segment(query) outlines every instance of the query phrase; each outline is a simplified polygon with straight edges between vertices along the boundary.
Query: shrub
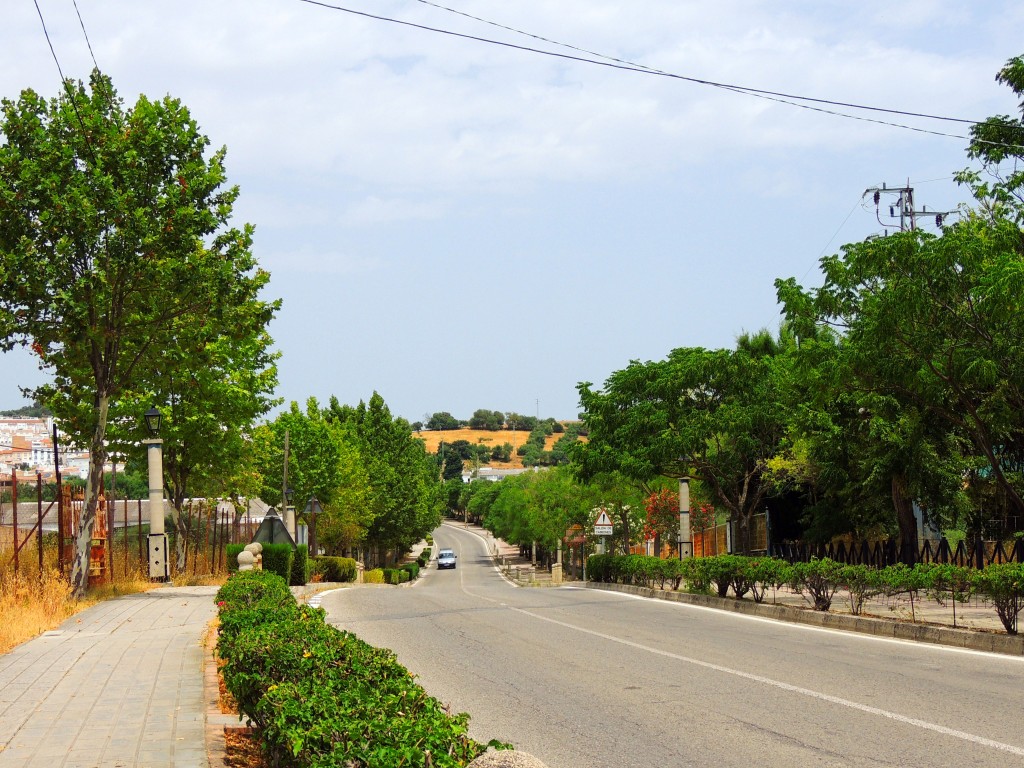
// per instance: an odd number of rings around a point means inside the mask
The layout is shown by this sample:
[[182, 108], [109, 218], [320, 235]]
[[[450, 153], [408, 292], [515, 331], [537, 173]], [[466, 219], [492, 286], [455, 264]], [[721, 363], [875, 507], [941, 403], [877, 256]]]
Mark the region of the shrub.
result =
[[1008, 634], [1016, 635], [1018, 631], [1018, 616], [1024, 606], [1024, 565], [1017, 563], [992, 564], [983, 569], [975, 571], [972, 580], [975, 589], [992, 601], [1000, 620]]
[[927, 588], [930, 580], [929, 573], [934, 566], [926, 564], [918, 564], [912, 568], [904, 564], [896, 564], [879, 570], [877, 574], [885, 594], [891, 596], [906, 594], [909, 598], [911, 609], [911, 619], [916, 621], [915, 608], [915, 601], [917, 593], [921, 590]]
[[383, 569], [378, 568], [367, 571], [364, 571], [363, 578], [363, 583], [378, 583], [376, 584], [386, 583], [384, 575]]
[[409, 580], [413, 581], [418, 578], [420, 567], [419, 563], [407, 563], [400, 566], [401, 569], [407, 571], [409, 574]]
[[242, 544], [227, 544], [226, 549], [227, 569], [229, 574], [234, 573], [238, 571], [238, 562], [237, 558], [239, 553], [243, 551], [246, 545]]
[[353, 582], [357, 577], [357, 562], [351, 558], [326, 556], [319, 556], [312, 558], [314, 572], [321, 574], [325, 581], [334, 582]]
[[219, 589], [215, 598], [220, 612], [250, 608], [267, 600], [278, 601], [294, 600], [285, 581], [275, 574], [264, 570], [253, 570], [234, 574]]
[[843, 566], [827, 557], [822, 559], [813, 559], [808, 563], [794, 563], [789, 570], [789, 584], [797, 591], [802, 594], [806, 593], [811, 596], [815, 610], [826, 611], [830, 609], [832, 600], [841, 583], [840, 572]]
[[670, 583], [673, 590], [678, 590], [684, 574], [682, 561], [676, 558], [671, 558], [667, 559], [660, 559], [656, 567], [657, 577], [659, 580], [661, 588], [665, 587], [666, 582]]
[[705, 558], [703, 566], [708, 580], [715, 585], [717, 595], [723, 598], [727, 597], [729, 588], [732, 587], [737, 600], [741, 598], [750, 590], [750, 583], [746, 570], [746, 557], [726, 554]]
[[308, 546], [304, 544], [297, 546], [293, 551], [293, 558], [291, 567], [289, 584], [292, 586], [302, 586], [309, 582], [309, 563]]
[[275, 574], [260, 570], [234, 573], [218, 591], [216, 598], [219, 611], [218, 649], [224, 649], [223, 653], [228, 653], [236, 638], [257, 625], [292, 619], [298, 609], [295, 599], [284, 580]]
[[701, 594], [706, 594], [710, 591], [711, 575], [710, 558], [700, 557], [691, 557], [682, 561], [683, 578], [687, 585], [687, 590], [692, 593]]
[[765, 594], [768, 588], [776, 589], [783, 584], [787, 583], [789, 566], [785, 561], [768, 557], [762, 558], [749, 558], [745, 565], [745, 571], [750, 582], [751, 592], [755, 602], [759, 603], [763, 602]]
[[608, 583], [612, 581], [611, 576], [611, 566], [612, 556], [605, 554], [596, 554], [588, 557], [586, 565], [587, 576], [587, 580], [600, 583]]
[[292, 563], [294, 558], [294, 549], [290, 544], [282, 543], [278, 544], [262, 544], [262, 561], [263, 569], [277, 574], [288, 582], [291, 578]]
[[877, 569], [862, 565], [843, 565], [839, 570], [839, 578], [841, 585], [848, 591], [851, 614], [860, 616], [865, 601], [871, 597], [880, 594], [884, 591], [884, 584]]

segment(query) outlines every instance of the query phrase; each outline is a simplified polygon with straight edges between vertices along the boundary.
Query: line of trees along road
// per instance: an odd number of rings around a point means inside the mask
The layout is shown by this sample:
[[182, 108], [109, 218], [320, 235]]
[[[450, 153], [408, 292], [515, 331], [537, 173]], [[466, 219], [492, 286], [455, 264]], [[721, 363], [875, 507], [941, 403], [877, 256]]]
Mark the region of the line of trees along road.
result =
[[427, 453], [422, 441], [415, 438], [407, 420], [393, 416], [381, 396], [375, 392], [367, 402], [347, 407], [333, 397], [325, 408], [311, 397], [304, 410], [292, 402], [290, 409], [254, 432], [256, 466], [261, 482], [259, 496], [270, 503], [281, 504], [285, 432], [289, 438], [288, 479], [299, 513], [311, 496], [316, 496], [323, 509], [316, 522], [317, 543], [330, 554], [358, 556], [369, 568], [395, 560], [440, 523], [445, 503], [445, 489], [438, 477], [438, 466], [434, 456]]
[[[1024, 531], [1024, 238], [1024, 121], [1000, 115], [972, 127], [968, 156], [981, 162], [981, 169], [960, 172], [959, 179], [972, 190], [978, 204], [936, 235], [914, 230], [845, 246], [840, 254], [822, 258], [823, 287], [807, 291], [792, 278], [775, 281], [785, 321], [777, 337], [767, 331], [740, 337], [735, 350], [676, 349], [664, 361], [636, 363], [612, 374], [600, 389], [585, 381], [578, 387], [590, 440], [576, 455], [584, 478], [615, 470], [641, 485], [662, 477], [695, 476], [716, 505], [730, 512], [741, 551], [749, 548], [750, 516], [766, 503], [798, 503], [807, 536], [820, 541], [842, 533], [857, 538], [899, 536], [905, 559], [912, 559], [917, 537], [914, 502], [938, 529], [957, 528], [970, 536], [1011, 537]], [[1024, 59], [1010, 59], [996, 78], [1024, 97]]]

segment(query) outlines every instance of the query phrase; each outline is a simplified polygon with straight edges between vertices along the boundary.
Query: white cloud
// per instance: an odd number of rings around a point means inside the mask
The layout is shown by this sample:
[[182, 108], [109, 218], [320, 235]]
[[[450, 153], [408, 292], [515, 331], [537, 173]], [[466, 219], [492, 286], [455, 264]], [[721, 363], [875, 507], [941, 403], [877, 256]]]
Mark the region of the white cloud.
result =
[[[423, 294], [460, 302], [483, 291], [513, 291], [518, 301], [494, 332], [515, 333], [538, 360], [558, 359], [566, 342], [585, 350], [599, 348], [604, 368], [673, 343], [728, 338], [740, 329], [716, 326], [740, 319], [747, 328], [769, 324], [777, 318], [763, 270], [804, 275], [863, 189], [879, 181], [940, 177], [966, 164], [961, 142], [825, 115], [701, 85], [542, 56], [402, 27], [287, 0], [224, 0], [207, 4], [110, 0], [79, 5], [97, 57], [129, 104], [138, 93], [181, 98], [216, 146], [227, 144], [229, 178], [243, 188], [236, 214], [257, 226], [256, 254], [274, 276], [273, 290], [288, 294], [277, 326], [284, 338], [311, 290], [322, 291], [317, 310], [342, 342], [357, 317], [366, 348], [361, 395], [410, 385], [371, 360], [385, 347], [401, 359], [405, 335]], [[1017, 1], [910, 0], [900, 4], [830, 0], [680, 2], [676, 0], [521, 0], [515, 3], [451, 0], [460, 9], [544, 36], [687, 76], [824, 98], [972, 118], [1014, 111], [1013, 96], [992, 77], [1007, 58], [1019, 53], [1024, 7]], [[0, 33], [0, 95], [13, 97], [26, 85], [52, 97], [60, 84], [32, 4], [9, 4]], [[407, 0], [351, 0], [353, 8], [482, 36], [581, 55]], [[66, 75], [85, 78], [92, 64], [73, 9], [51, 0], [40, 4]], [[685, 280], [697, 270], [703, 278], [685, 299], [650, 301], [647, 289]], [[559, 320], [567, 304], [576, 319], [613, 306], [622, 317], [604, 323]], [[560, 416], [574, 413], [573, 380], [565, 382]], [[874, 223], [857, 211], [847, 226], [857, 236]], [[444, 381], [449, 371], [424, 364], [418, 378]], [[926, 189], [921, 202], [944, 201], [947, 190]], [[961, 134], [964, 126], [929, 123], [929, 127]], [[437, 402], [429, 410], [460, 410], [460, 404]], [[304, 401], [307, 392], [283, 392], [284, 398]], [[485, 301], [474, 310], [485, 318], [491, 306]], [[350, 375], [324, 371], [325, 382]]]

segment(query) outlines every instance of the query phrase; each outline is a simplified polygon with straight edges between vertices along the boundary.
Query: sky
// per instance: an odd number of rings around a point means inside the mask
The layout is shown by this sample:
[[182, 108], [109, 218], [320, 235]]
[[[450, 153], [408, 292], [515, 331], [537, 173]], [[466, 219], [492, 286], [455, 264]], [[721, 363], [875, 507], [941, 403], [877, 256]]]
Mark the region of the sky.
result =
[[[11, 0], [0, 29], [0, 98], [15, 98], [26, 87], [53, 98], [61, 80], [40, 21], [41, 14], [64, 76], [85, 80], [96, 61], [127, 102], [170, 95], [184, 102], [214, 147], [226, 146], [228, 179], [242, 189], [233, 223], [255, 225], [255, 257], [273, 275], [265, 298], [284, 301], [269, 330], [281, 355], [277, 395], [287, 403], [315, 398], [355, 404], [379, 391], [393, 413], [414, 422], [441, 410], [466, 420], [479, 408], [566, 419], [578, 416], [578, 382], [600, 383], [633, 360], [660, 360], [677, 347], [733, 347], [738, 334], [780, 324], [774, 279], [793, 277], [808, 288], [820, 285], [819, 258], [882, 230], [866, 188], [911, 185], [919, 209], [952, 210], [970, 198], [951, 176], [969, 164], [963, 139], [826, 114], [691, 81], [575, 61], [599, 54], [679, 76], [820, 99], [972, 120], [1017, 112], [1012, 92], [993, 78], [1008, 58], [1023, 53], [1024, 5], [1017, 0], [800, 1], [520, 0], [516, 3], [446, 0], [447, 9], [419, 0], [341, 0], [320, 5], [296, 0], [146, 0], [76, 0], [47, 0]], [[27, 351], [0, 354], [0, 410], [29, 404], [19, 391], [48, 381]], [[964, 137], [967, 125], [814, 103], [820, 108]], [[371, 18], [326, 5], [563, 55], [556, 57]]]

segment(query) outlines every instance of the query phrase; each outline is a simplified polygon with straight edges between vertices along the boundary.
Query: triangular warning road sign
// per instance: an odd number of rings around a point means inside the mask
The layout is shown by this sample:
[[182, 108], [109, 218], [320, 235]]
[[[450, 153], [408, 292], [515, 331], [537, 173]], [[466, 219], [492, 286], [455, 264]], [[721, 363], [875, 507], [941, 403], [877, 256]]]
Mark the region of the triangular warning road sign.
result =
[[609, 526], [613, 525], [613, 524], [606, 511], [602, 510], [595, 524], [597, 526]]

